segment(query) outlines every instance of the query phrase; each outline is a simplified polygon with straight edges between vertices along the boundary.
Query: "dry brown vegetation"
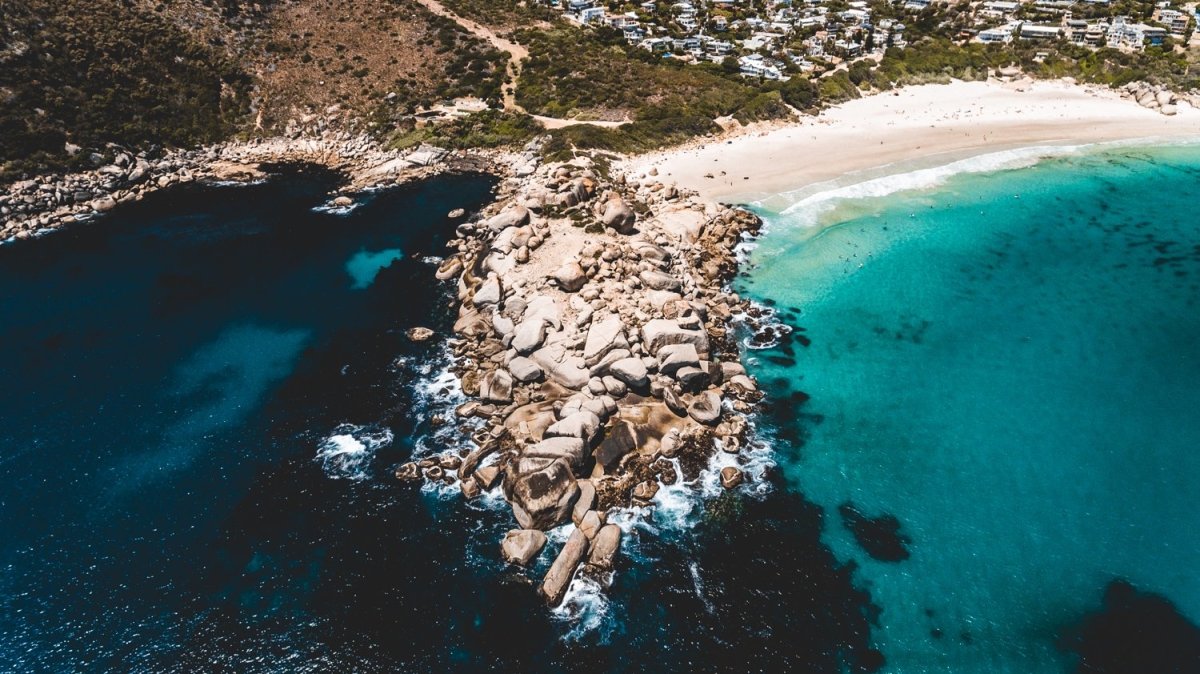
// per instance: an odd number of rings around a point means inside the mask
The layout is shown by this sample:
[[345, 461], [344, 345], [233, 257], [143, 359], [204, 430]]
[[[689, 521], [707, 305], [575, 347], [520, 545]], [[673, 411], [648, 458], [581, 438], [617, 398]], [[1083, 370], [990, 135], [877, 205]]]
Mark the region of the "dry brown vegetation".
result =
[[498, 101], [506, 56], [446, 19], [434, 15], [412, 0], [291, 0], [272, 7], [253, 61], [264, 130], [277, 131], [288, 119], [343, 110], [384, 123], [414, 109], [459, 96], [471, 96]]

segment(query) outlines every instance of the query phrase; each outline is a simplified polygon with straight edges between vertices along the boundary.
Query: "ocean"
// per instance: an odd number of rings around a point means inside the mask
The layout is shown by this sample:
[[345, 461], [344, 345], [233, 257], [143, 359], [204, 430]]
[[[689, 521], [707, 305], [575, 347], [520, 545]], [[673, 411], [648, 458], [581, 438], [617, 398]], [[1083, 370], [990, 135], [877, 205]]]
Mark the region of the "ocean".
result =
[[1200, 510], [1200, 384], [1200, 146], [1045, 148], [1015, 151], [781, 195], [757, 205], [769, 231], [750, 247], [738, 291], [770, 308], [784, 335], [775, 346], [750, 352], [747, 361], [777, 405], [764, 423], [789, 486], [826, 514], [821, 538], [877, 610], [870, 634], [890, 672], [1200, 671]]
[[[453, 285], [432, 278], [455, 227], [447, 212], [487, 204], [496, 180], [483, 176], [449, 176], [357, 196], [355, 208], [332, 209], [325, 202], [336, 177], [313, 169], [283, 169], [263, 184], [179, 187], [50, 237], [0, 246], [0, 671], [6, 672], [867, 672], [1060, 672], [1133, 654], [1135, 667], [1108, 671], [1156, 671], [1153, 659], [1196, 654], [1196, 492], [1197, 234], [1193, 211], [1200, 150], [1159, 148], [1078, 153], [1008, 171], [1009, 157], [880, 179], [864, 186], [786, 195], [759, 206], [769, 230], [747, 249], [747, 266], [735, 285], [793, 329], [775, 347], [747, 351], [747, 362], [772, 397], [756, 423], [766, 443], [747, 459], [754, 485], [723, 493], [710, 470], [695, 483], [661, 489], [652, 507], [619, 514], [626, 535], [609, 590], [575, 582], [563, 608], [547, 610], [532, 585], [553, 559], [553, 542], [528, 573], [501, 562], [498, 541], [515, 523], [497, 494], [465, 502], [456, 489], [402, 484], [391, 475], [400, 462], [460, 447], [463, 439], [439, 419], [462, 397], [447, 371]], [[404, 333], [417, 325], [437, 331], [431, 341], [413, 345]]]
[[[764, 482], [758, 490], [716, 497], [711, 472], [700, 488], [663, 488], [653, 508], [620, 515], [627, 533], [607, 597], [586, 583], [573, 587], [563, 608], [546, 609], [535, 587], [558, 545], [549, 545], [531, 573], [509, 567], [499, 557], [499, 541], [515, 522], [497, 493], [468, 503], [457, 490], [399, 483], [392, 472], [406, 460], [462, 447], [452, 424], [437, 424], [462, 397], [447, 370], [453, 284], [434, 281], [437, 260], [454, 232], [451, 209], [475, 210], [490, 201], [494, 178], [456, 175], [358, 196], [353, 208], [329, 208], [326, 199], [337, 178], [321, 171], [289, 169], [258, 185], [190, 186], [160, 192], [99, 219], [43, 238], [0, 245], [0, 623], [0, 672], [579, 672], [770, 670], [786, 663], [812, 671], [838, 671], [847, 663], [872, 662], [866, 598], [820, 540], [822, 513], [797, 495]], [[436, 338], [414, 345], [404, 334], [415, 325], [433, 328]]]

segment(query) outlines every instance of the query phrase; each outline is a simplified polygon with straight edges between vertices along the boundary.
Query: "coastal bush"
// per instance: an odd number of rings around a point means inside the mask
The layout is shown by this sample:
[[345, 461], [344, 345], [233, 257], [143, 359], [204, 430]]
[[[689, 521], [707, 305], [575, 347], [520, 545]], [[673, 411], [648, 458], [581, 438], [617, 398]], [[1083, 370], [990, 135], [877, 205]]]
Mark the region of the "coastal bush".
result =
[[404, 149], [426, 143], [450, 149], [513, 147], [524, 144], [544, 130], [541, 124], [531, 116], [487, 109], [450, 121], [418, 127], [411, 121], [397, 126], [385, 140], [386, 145], [394, 149]]
[[820, 97], [824, 103], [834, 104], [861, 97], [860, 89], [851, 81], [847, 71], [838, 71], [821, 79], [819, 86]]
[[722, 74], [719, 64], [687, 65], [626, 44], [620, 33], [610, 29], [584, 30], [567, 27], [550, 30], [528, 30], [518, 33], [518, 39], [529, 47], [530, 56], [524, 66], [516, 93], [517, 101], [530, 112], [550, 116], [616, 120], [625, 119], [645, 120], [660, 119], [664, 110], [686, 116], [701, 115], [711, 118], [733, 114], [760, 93], [757, 87]]
[[86, 161], [86, 151], [72, 157], [66, 150], [67, 142], [85, 148], [102, 148], [109, 142], [133, 147], [154, 144], [185, 146], [223, 139], [249, 110], [250, 77], [231, 59], [159, 16], [130, 3], [83, 0], [0, 0], [0, 182], [34, 172], [80, 166]]

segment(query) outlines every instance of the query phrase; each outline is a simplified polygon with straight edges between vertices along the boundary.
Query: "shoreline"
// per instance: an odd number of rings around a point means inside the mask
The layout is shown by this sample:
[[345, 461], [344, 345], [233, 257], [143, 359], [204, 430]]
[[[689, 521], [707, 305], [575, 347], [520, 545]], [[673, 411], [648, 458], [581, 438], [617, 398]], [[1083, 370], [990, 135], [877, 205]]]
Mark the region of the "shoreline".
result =
[[330, 207], [352, 206], [353, 195], [375, 189], [414, 182], [446, 172], [487, 172], [503, 177], [509, 170], [516, 170], [531, 159], [529, 155], [495, 151], [452, 151], [425, 145], [404, 150], [385, 150], [368, 136], [333, 132], [320, 137], [277, 138], [230, 142], [189, 150], [172, 150], [159, 155], [118, 151], [113, 162], [90, 171], [18, 181], [0, 189], [0, 243], [43, 236], [62, 228], [95, 219], [122, 204], [139, 201], [152, 193], [178, 185], [196, 182], [223, 183], [251, 183], [268, 177], [270, 165], [311, 164], [341, 173], [346, 181], [330, 194]]
[[798, 123], [760, 125], [740, 128], [717, 137], [673, 149], [631, 157], [621, 164], [630, 173], [652, 175], [715, 202], [752, 203], [826, 182], [836, 186], [847, 175], [873, 177], [928, 168], [984, 154], [1042, 145], [1077, 145], [1129, 140], [1200, 136], [1200, 110], [1183, 101], [1171, 105], [1171, 115], [1138, 103], [1130, 94], [1060, 81], [988, 82], [956, 82], [946, 85], [921, 85], [872, 95], [844, 103]]

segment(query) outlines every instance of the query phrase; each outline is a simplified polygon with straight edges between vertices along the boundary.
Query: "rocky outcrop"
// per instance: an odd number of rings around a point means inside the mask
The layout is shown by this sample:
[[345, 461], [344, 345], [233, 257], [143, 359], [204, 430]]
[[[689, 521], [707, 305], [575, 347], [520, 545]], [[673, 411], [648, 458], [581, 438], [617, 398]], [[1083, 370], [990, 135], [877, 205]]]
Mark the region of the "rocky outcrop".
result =
[[[0, 195], [0, 241], [38, 236], [106, 213], [126, 203], [139, 201], [155, 191], [196, 182], [215, 181], [256, 181], [266, 176], [263, 167], [274, 164], [303, 163], [320, 165], [346, 173], [350, 180], [346, 190], [356, 191], [421, 179], [449, 170], [486, 168], [493, 163], [484, 155], [452, 152], [428, 146], [403, 151], [385, 150], [369, 136], [329, 130], [319, 137], [300, 136], [230, 142], [197, 149], [160, 152], [134, 152], [113, 146], [109, 155], [92, 154], [93, 170], [65, 175], [47, 175], [11, 183]], [[353, 199], [344, 194], [331, 195], [329, 206], [337, 209], [353, 206]], [[438, 275], [444, 279], [458, 273], [449, 268]]]
[[1178, 105], [1183, 104], [1191, 106], [1194, 99], [1190, 96], [1181, 96], [1170, 90], [1158, 85], [1153, 85], [1143, 81], [1131, 82], [1120, 89], [1121, 95], [1149, 109], [1154, 110], [1164, 115], [1172, 116], [1178, 113]]
[[653, 506], [661, 486], [696, 479], [717, 451], [740, 457], [748, 427], [742, 416], [759, 400], [756, 387], [741, 365], [731, 322], [751, 309], [740, 297], [721, 289], [737, 269], [733, 246], [760, 223], [751, 213], [700, 202], [688, 193], [664, 187], [652, 177], [614, 174], [603, 178], [585, 156], [569, 162], [539, 166], [531, 158], [521, 176], [503, 182], [497, 202], [458, 227], [451, 253], [438, 270], [457, 269], [458, 318], [454, 328], [455, 371], [471, 401], [458, 407], [458, 417], [482, 424], [468, 431], [474, 440], [499, 454], [486, 477], [476, 468], [473, 480], [484, 490], [498, 482], [520, 529], [507, 535], [501, 549], [506, 559], [527, 564], [536, 532], [571, 523], [576, 527], [541, 584], [547, 602], [560, 603], [579, 565], [607, 574], [613, 569], [623, 533], [609, 518], [614, 509]]

